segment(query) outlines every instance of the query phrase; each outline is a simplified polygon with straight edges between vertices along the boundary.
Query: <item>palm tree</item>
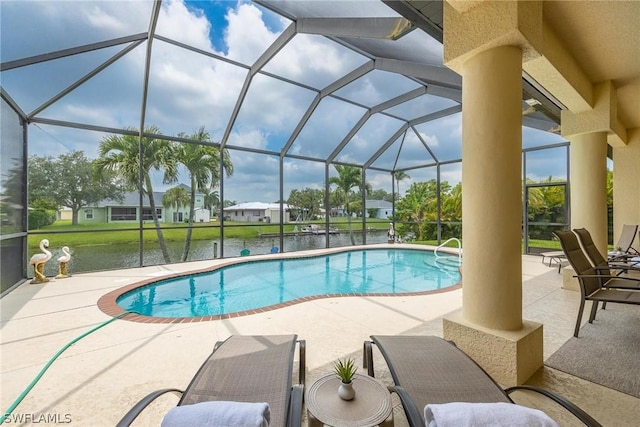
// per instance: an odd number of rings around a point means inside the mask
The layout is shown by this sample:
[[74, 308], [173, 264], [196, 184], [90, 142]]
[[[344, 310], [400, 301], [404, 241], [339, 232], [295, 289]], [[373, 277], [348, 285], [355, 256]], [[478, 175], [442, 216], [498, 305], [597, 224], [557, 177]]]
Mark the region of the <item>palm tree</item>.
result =
[[[220, 181], [221, 177], [220, 163], [221, 159], [221, 152], [219, 148], [211, 145], [202, 145], [201, 142], [211, 142], [210, 134], [206, 131], [204, 127], [200, 127], [193, 135], [187, 135], [182, 133], [177, 136], [198, 142], [196, 143], [183, 143], [178, 146], [176, 154], [177, 161], [185, 167], [189, 173], [191, 194], [190, 195], [188, 228], [182, 258], [183, 262], [187, 260], [190, 249], [193, 221], [195, 209], [195, 195], [196, 189], [202, 193], [217, 186]], [[222, 153], [222, 157], [223, 167], [227, 177], [233, 175], [233, 167], [228, 150], [224, 149]]]
[[331, 184], [336, 184], [344, 200], [345, 211], [348, 218], [348, 228], [352, 245], [355, 245], [355, 241], [352, 229], [350, 205], [350, 200], [351, 190], [354, 188], [362, 188], [362, 182], [361, 169], [357, 167], [353, 166], [333, 165], [340, 176], [330, 177], [329, 182]]
[[210, 210], [210, 212], [215, 213], [216, 209], [219, 207], [220, 201], [219, 191], [215, 190], [207, 189], [203, 191], [204, 197], [204, 208]]
[[410, 177], [405, 171], [402, 171], [398, 170], [393, 173], [394, 178], [396, 182], [397, 193], [400, 194], [400, 190], [399, 185], [400, 181], [407, 179], [411, 178]]
[[165, 207], [169, 206], [179, 210], [181, 207], [189, 205], [190, 200], [189, 195], [184, 187], [178, 186], [170, 189], [163, 195], [162, 202]]
[[[116, 173], [127, 187], [140, 191], [148, 196], [153, 221], [156, 229], [158, 240], [165, 262], [170, 263], [170, 257], [165, 243], [156, 208], [150, 174], [150, 170], [163, 171], [163, 183], [168, 184], [176, 182], [177, 178], [177, 169], [171, 142], [151, 137], [140, 137], [133, 135], [110, 135], [103, 138], [99, 145], [98, 152], [99, 158], [95, 160], [95, 173], [101, 177], [106, 172]], [[160, 134], [159, 128], [152, 126], [145, 129], [145, 134]]]

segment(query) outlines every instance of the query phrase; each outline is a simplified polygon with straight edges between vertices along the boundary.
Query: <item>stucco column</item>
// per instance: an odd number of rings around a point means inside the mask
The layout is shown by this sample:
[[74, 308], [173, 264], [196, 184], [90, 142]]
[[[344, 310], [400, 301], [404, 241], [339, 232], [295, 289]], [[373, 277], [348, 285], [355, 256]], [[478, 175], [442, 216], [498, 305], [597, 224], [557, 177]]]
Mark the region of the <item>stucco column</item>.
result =
[[521, 197], [522, 132], [521, 127], [522, 82], [521, 78], [522, 50], [517, 46], [501, 46], [482, 51], [469, 59], [463, 64], [462, 169], [463, 195], [462, 199], [464, 256], [463, 269], [463, 314], [467, 320], [488, 328], [507, 330], [516, 330], [522, 328]]
[[607, 151], [607, 132], [594, 132], [574, 135], [569, 138], [571, 143], [570, 152], [571, 212], [571, 228], [587, 228], [600, 252], [606, 254], [607, 250], [607, 204], [606, 183], [607, 169], [606, 165]]
[[[614, 221], [614, 244], [617, 242], [624, 224], [640, 224], [640, 127], [629, 131], [629, 143], [625, 146], [613, 148], [613, 175]], [[634, 247], [640, 249], [640, 238], [636, 237]]]
[[540, 56], [532, 46], [541, 44], [542, 27], [542, 3], [513, 1], [460, 2], [456, 0], [447, 0], [444, 4], [444, 57], [446, 65], [462, 75], [462, 103], [463, 261], [462, 267], [463, 309], [448, 315], [443, 319], [443, 337], [453, 341], [502, 385], [522, 384], [543, 365], [543, 325], [522, 318], [522, 260], [521, 256], [522, 190], [522, 64]]

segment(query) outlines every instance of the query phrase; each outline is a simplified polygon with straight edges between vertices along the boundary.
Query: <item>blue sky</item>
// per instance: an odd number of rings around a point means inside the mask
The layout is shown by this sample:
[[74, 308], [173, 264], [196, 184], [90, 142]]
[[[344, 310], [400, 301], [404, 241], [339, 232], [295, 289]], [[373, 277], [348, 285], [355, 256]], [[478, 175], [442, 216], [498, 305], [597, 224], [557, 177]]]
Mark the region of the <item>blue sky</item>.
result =
[[[163, 3], [156, 34], [225, 58], [227, 63], [158, 40], [154, 40], [145, 123], [159, 127], [164, 134], [190, 133], [204, 125], [215, 141], [221, 140], [250, 66], [291, 22], [248, 1], [197, 1], [167, 0]], [[320, 89], [366, 62], [366, 58], [321, 36], [297, 35], [262, 70], [305, 84], [304, 88], [261, 74], [255, 75], [229, 137], [228, 144], [278, 153], [316, 95], [315, 89]], [[130, 1], [21, 1], [3, 0], [0, 4], [2, 37], [0, 53], [2, 62], [147, 31], [152, 2], [146, 0]], [[39, 117], [117, 128], [139, 127], [146, 44], [143, 43], [82, 85], [39, 113]], [[119, 46], [2, 72], [2, 86], [26, 113], [30, 113], [90, 71], [123, 49]], [[461, 114], [418, 125], [403, 138], [394, 142], [392, 149], [375, 161], [374, 166], [392, 167], [394, 163], [407, 167], [433, 162], [422, 141], [428, 143], [441, 161], [456, 158], [461, 146]], [[367, 110], [329, 97], [324, 98], [290, 150], [294, 154], [322, 158], [330, 154]], [[238, 201], [274, 201], [278, 199], [278, 158], [249, 152], [232, 151], [235, 174], [225, 185], [225, 198]], [[98, 143], [106, 134], [40, 124], [29, 129], [31, 154], [56, 156], [71, 150], [83, 150], [88, 157], [95, 157]], [[338, 91], [336, 95], [370, 107], [417, 87], [415, 82], [402, 76], [376, 70]], [[370, 158], [403, 122], [378, 114], [366, 123], [337, 157], [338, 161], [360, 163]], [[324, 181], [324, 163], [288, 159], [285, 163], [285, 199], [292, 188], [321, 187]], [[407, 120], [454, 105], [453, 101], [424, 94], [409, 104], [389, 111]], [[536, 158], [529, 163], [534, 177], [563, 176], [567, 157], [555, 150], [548, 159]], [[564, 141], [561, 137], [538, 131], [524, 130], [524, 147]], [[390, 174], [371, 171], [366, 175], [373, 187], [391, 191]], [[401, 193], [414, 181], [433, 178], [433, 170], [410, 170], [411, 178], [401, 184]], [[457, 182], [461, 177], [459, 165], [443, 168], [443, 180]], [[369, 1], [367, 5], [376, 15], [389, 13], [381, 2]], [[441, 46], [429, 46], [431, 54], [441, 57]], [[165, 189], [157, 179], [157, 189]], [[180, 182], [189, 181], [184, 173]], [[411, 37], [423, 37], [415, 31]]]

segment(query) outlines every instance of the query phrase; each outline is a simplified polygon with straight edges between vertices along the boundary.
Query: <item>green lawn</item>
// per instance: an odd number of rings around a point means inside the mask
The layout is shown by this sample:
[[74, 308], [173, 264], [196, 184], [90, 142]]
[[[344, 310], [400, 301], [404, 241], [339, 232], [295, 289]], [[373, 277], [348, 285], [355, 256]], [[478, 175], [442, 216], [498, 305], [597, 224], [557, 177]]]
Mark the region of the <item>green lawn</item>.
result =
[[[53, 224], [38, 230], [30, 232], [28, 240], [29, 252], [36, 250], [41, 239], [46, 238], [51, 241], [62, 240], [64, 245], [77, 247], [85, 245], [130, 244], [138, 244], [140, 234], [136, 224], [102, 223], [95, 224], [83, 223], [73, 226], [70, 220], [58, 220]], [[253, 223], [225, 221], [225, 238], [252, 239], [257, 238], [260, 234], [273, 233], [279, 233], [280, 229], [279, 224]], [[220, 240], [220, 226], [218, 222], [209, 223], [194, 223], [194, 229], [192, 235], [192, 240]], [[181, 242], [185, 240], [187, 230], [185, 224], [162, 223], [161, 227], [166, 242]], [[157, 242], [157, 234], [152, 221], [144, 224], [143, 242], [148, 243]], [[530, 247], [561, 249], [559, 241], [529, 240]], [[368, 220], [366, 225], [368, 229], [386, 230], [389, 222], [378, 220]], [[348, 221], [346, 217], [331, 218], [331, 226], [344, 230], [348, 230]], [[361, 218], [352, 218], [352, 227], [355, 231], [361, 228]], [[411, 243], [438, 246], [437, 241], [433, 240], [414, 241]], [[284, 232], [293, 232], [296, 224], [284, 224]], [[322, 219], [310, 222], [323, 227], [325, 223]], [[456, 249], [458, 243], [451, 241], [446, 246]]]
[[[81, 223], [73, 226], [70, 220], [58, 220], [53, 224], [37, 230], [31, 230], [28, 239], [29, 252], [36, 250], [41, 239], [46, 238], [53, 242], [58, 237], [64, 241], [64, 245], [76, 247], [86, 245], [127, 244], [138, 244], [140, 233], [136, 223]], [[261, 234], [280, 232], [279, 224], [255, 223], [225, 221], [224, 233], [226, 238], [251, 239], [257, 238]], [[192, 240], [218, 240], [220, 236], [220, 225], [217, 221], [208, 223], [194, 223], [194, 228], [192, 234]], [[186, 224], [161, 223], [161, 227], [164, 239], [168, 242], [184, 241], [187, 233]], [[148, 243], [157, 242], [157, 235], [153, 222], [144, 223], [143, 242]], [[331, 226], [344, 230], [348, 230], [348, 223], [347, 218], [331, 218]], [[367, 228], [386, 229], [388, 222], [368, 221]], [[359, 229], [361, 224], [360, 219], [354, 218], [351, 225], [354, 230]], [[284, 224], [284, 232], [293, 232], [296, 224]], [[322, 227], [326, 223], [322, 220], [312, 222]]]

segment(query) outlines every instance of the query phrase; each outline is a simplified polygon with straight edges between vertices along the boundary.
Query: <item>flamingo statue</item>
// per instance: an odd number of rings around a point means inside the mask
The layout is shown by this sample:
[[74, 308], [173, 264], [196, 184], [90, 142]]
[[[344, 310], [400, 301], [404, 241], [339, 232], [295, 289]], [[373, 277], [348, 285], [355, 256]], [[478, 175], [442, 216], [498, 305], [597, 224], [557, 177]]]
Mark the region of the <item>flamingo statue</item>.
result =
[[59, 263], [59, 272], [56, 278], [59, 279], [69, 277], [67, 270], [67, 265], [71, 258], [71, 255], [67, 246], [63, 246], [61, 249], [62, 256], [60, 256], [57, 260]]
[[30, 265], [34, 265], [34, 279], [29, 283], [44, 283], [49, 281], [43, 273], [45, 264], [52, 256], [51, 252], [46, 249], [49, 247], [49, 241], [46, 239], [42, 239], [39, 245], [40, 249], [43, 253], [34, 254], [30, 260]]

